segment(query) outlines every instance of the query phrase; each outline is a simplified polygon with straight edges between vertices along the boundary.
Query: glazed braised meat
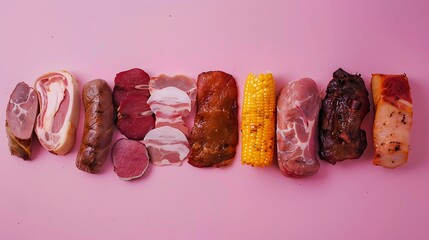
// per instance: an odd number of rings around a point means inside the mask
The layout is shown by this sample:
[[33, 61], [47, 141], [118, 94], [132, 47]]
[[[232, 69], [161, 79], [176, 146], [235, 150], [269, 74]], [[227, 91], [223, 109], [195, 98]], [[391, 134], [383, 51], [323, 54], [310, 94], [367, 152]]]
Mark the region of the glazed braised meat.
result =
[[327, 161], [332, 164], [347, 159], [355, 159], [360, 157], [367, 146], [366, 135], [365, 131], [359, 128], [365, 116], [369, 111], [369, 104], [368, 93], [363, 80], [360, 76], [360, 74], [352, 75], [346, 72], [340, 68], [333, 73], [333, 78], [328, 85], [325, 97], [322, 102], [322, 106], [319, 116], [319, 154], [320, 158]]
[[210, 166], [220, 167], [229, 165], [236, 153], [236, 146], [238, 142], [238, 117], [237, 94], [237, 88], [235, 80], [230, 74], [219, 71], [201, 73], [198, 77], [197, 88], [197, 110], [193, 128], [190, 135], [189, 139], [192, 150], [188, 162], [195, 167], [212, 167]]

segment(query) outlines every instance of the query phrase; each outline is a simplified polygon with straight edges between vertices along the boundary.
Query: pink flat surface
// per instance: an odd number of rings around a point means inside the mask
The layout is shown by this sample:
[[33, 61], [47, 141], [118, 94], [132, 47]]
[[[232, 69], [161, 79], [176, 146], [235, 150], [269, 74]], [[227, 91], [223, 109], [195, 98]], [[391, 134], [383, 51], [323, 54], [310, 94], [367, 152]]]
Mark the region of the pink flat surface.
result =
[[394, 170], [372, 166], [372, 108], [364, 123], [369, 145], [361, 159], [345, 161], [334, 166], [322, 162], [318, 175], [305, 179], [285, 178], [275, 166], [259, 169], [240, 165], [241, 144], [232, 166], [222, 169], [197, 169], [185, 163], [180, 167], [151, 167], [143, 178], [130, 182], [121, 181], [115, 174], [109, 157], [100, 174], [92, 175], [79, 171], [75, 166], [75, 159], [81, 138], [83, 113], [78, 131], [77, 144], [67, 156], [57, 156], [47, 153], [36, 140], [33, 147], [33, 160], [26, 162], [9, 155], [5, 130], [0, 131], [0, 239], [279, 239], [428, 239], [429, 205], [428, 112], [429, 20], [427, 1], [236, 1], [224, 0], [207, 2], [197, 1], [121, 1], [44, 1], [7, 1], [1, 4], [0, 21], [1, 123], [5, 122], [5, 109], [10, 93], [20, 80], [32, 85], [38, 76], [48, 71], [67, 69], [79, 79], [80, 85], [95, 78], [103, 78], [112, 85], [115, 73], [135, 67], [143, 68], [152, 76], [160, 74], [184, 74], [196, 78], [200, 72], [219, 69], [233, 74], [240, 88], [240, 105], [246, 74], [271, 71], [276, 78], [278, 91], [286, 82], [303, 77], [311, 77], [324, 89], [334, 72], [339, 66], [352, 73], [360, 72], [368, 87], [371, 73], [407, 73], [411, 84], [415, 110], [409, 164]]

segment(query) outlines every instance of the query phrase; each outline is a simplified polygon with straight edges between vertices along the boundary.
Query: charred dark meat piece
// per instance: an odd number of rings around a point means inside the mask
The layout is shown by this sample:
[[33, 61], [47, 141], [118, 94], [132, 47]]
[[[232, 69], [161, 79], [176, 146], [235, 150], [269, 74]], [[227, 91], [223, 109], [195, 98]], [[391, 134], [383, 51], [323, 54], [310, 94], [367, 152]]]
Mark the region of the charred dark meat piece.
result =
[[328, 85], [325, 97], [322, 102], [322, 106], [319, 116], [319, 154], [320, 158], [327, 161], [332, 164], [347, 159], [355, 159], [360, 157], [364, 151], [367, 145], [365, 130], [359, 129], [364, 118], [369, 111], [369, 104], [368, 93], [363, 80], [359, 74], [353, 75], [346, 72], [341, 68], [333, 73], [333, 78]]

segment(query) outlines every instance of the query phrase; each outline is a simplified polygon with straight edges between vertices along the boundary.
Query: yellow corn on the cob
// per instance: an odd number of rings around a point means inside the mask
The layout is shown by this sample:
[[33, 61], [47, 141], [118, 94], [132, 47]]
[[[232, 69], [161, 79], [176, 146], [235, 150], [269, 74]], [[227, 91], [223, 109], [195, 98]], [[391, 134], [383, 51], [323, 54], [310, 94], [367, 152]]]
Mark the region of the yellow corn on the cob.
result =
[[242, 134], [242, 163], [256, 167], [264, 167], [272, 164], [274, 147], [275, 129], [275, 110], [276, 105], [275, 90], [275, 82], [271, 73], [266, 74], [255, 75], [249, 74], [244, 86], [244, 98], [242, 108], [242, 124], [241, 128]]

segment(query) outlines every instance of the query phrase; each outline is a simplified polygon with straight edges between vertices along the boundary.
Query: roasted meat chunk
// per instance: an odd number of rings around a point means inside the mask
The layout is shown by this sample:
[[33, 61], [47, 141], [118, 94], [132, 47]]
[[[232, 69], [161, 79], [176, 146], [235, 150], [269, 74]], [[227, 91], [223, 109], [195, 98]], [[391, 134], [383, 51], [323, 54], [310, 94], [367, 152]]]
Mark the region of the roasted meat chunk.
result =
[[369, 111], [369, 102], [368, 93], [363, 80], [359, 74], [354, 75], [348, 73], [341, 68], [333, 73], [333, 78], [328, 85], [325, 98], [323, 99], [319, 117], [319, 154], [320, 158], [327, 161], [332, 164], [348, 159], [355, 159], [360, 157], [367, 146], [366, 135], [365, 131], [360, 128], [362, 122], [364, 118]]
[[197, 89], [197, 111], [192, 130], [189, 139], [192, 150], [188, 163], [196, 167], [212, 167], [210, 166], [220, 167], [229, 165], [236, 153], [236, 146], [238, 142], [238, 117], [237, 94], [237, 88], [235, 80], [231, 75], [220, 71], [203, 72], [198, 76]]

